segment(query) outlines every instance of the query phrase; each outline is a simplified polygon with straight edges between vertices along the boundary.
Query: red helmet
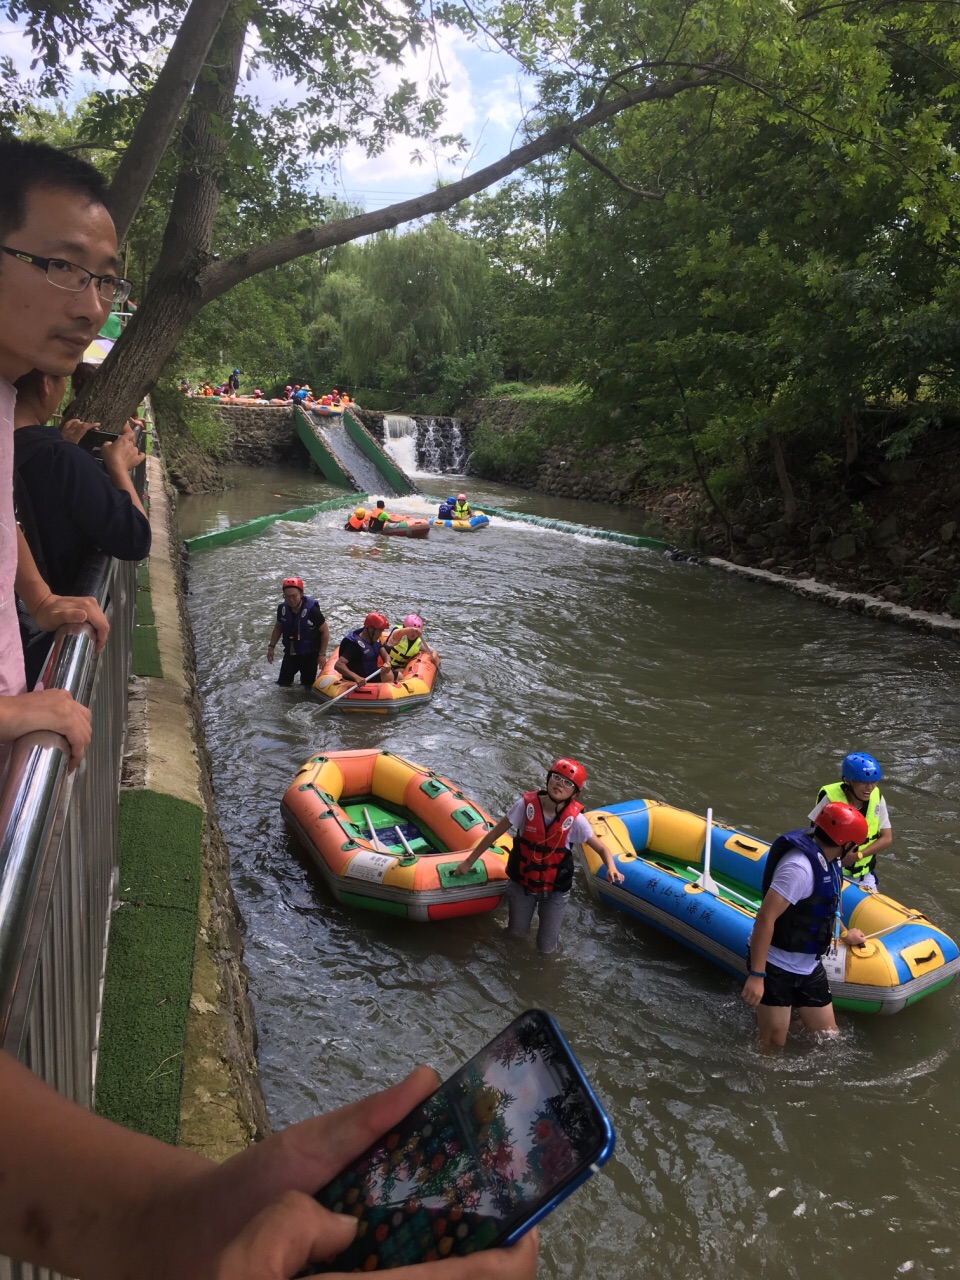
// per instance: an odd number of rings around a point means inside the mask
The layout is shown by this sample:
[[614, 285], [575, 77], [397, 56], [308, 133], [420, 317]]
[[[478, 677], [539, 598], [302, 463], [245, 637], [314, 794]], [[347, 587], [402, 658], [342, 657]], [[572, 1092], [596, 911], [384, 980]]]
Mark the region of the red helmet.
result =
[[289, 577], [283, 580], [283, 589], [292, 588], [296, 588], [303, 592], [304, 587], [304, 583], [302, 579], [298, 577]]
[[377, 612], [371, 612], [364, 618], [364, 628], [382, 631], [389, 625], [387, 617], [381, 613]]
[[578, 791], [582, 788], [587, 779], [587, 772], [584, 766], [575, 760], [568, 758], [558, 758], [550, 767], [547, 772], [548, 780], [550, 775], [554, 773], [573, 782]]
[[827, 802], [813, 820], [814, 825], [834, 844], [840, 846], [849, 843], [860, 845], [867, 839], [868, 831], [866, 819], [858, 810], [847, 804], [840, 802]]

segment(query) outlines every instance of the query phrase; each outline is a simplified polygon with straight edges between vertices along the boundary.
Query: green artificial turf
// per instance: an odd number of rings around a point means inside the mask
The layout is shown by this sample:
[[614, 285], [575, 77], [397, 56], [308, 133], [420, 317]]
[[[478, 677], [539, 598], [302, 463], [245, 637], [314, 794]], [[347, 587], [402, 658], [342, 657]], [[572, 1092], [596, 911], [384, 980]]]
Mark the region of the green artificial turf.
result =
[[155, 617], [149, 585], [149, 568], [147, 562], [142, 562], [137, 569], [137, 591], [135, 623], [132, 635], [131, 663], [133, 673], [139, 676], [162, 678], [163, 672], [157, 639]]
[[171, 1143], [176, 1140], [180, 1105], [184, 1035], [191, 990], [201, 859], [203, 816], [200, 806], [144, 789], [120, 793], [120, 855], [119, 906], [112, 916], [106, 971], [96, 1093], [96, 1111], [123, 1125]]

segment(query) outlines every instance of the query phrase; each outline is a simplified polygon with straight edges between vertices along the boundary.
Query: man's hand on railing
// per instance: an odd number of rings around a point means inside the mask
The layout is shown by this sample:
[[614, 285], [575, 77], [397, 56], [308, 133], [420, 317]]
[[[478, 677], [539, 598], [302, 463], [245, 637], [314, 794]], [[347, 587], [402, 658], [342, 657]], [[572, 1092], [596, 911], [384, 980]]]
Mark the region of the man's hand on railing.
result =
[[62, 625], [89, 623], [96, 634], [96, 652], [100, 651], [105, 643], [109, 630], [109, 625], [96, 600], [91, 597], [60, 596], [53, 594], [37, 568], [33, 555], [21, 529], [17, 525], [17, 568], [15, 588], [27, 611], [43, 631], [52, 632]]
[[27, 603], [27, 608], [41, 630], [54, 633], [61, 625], [89, 623], [96, 635], [96, 651], [100, 651], [106, 642], [110, 626], [94, 597], [61, 596], [50, 593], [39, 602]]
[[9, 742], [26, 734], [38, 731], [49, 731], [65, 736], [69, 745], [68, 767], [72, 771], [81, 761], [91, 740], [92, 726], [90, 710], [76, 701], [68, 691], [59, 689], [35, 691], [7, 697], [0, 697], [0, 741]]

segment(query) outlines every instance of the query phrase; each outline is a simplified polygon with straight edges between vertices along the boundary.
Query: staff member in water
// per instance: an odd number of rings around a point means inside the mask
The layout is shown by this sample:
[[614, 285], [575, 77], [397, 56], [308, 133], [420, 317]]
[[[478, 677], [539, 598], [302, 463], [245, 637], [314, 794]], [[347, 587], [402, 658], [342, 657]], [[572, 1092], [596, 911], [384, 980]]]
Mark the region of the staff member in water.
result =
[[310, 689], [316, 679], [318, 668], [326, 658], [329, 641], [329, 628], [316, 600], [304, 594], [304, 583], [300, 577], [288, 577], [283, 582], [283, 601], [277, 608], [277, 619], [267, 647], [267, 662], [273, 664], [277, 642], [283, 637], [283, 657], [277, 684], [284, 687], [293, 685], [294, 676], [299, 673], [301, 686]]
[[[748, 973], [741, 998], [757, 1011], [758, 1040], [765, 1050], [784, 1046], [794, 1009], [807, 1030], [828, 1037], [838, 1033], [828, 981], [821, 958], [833, 944], [838, 929], [841, 886], [840, 860], [856, 849], [866, 837], [867, 825], [863, 815], [845, 803], [828, 802], [817, 814], [812, 828], [792, 831], [778, 837], [768, 850], [762, 881], [763, 896], [748, 947]], [[846, 945], [860, 945], [866, 940], [860, 929], [850, 929], [840, 940]]]

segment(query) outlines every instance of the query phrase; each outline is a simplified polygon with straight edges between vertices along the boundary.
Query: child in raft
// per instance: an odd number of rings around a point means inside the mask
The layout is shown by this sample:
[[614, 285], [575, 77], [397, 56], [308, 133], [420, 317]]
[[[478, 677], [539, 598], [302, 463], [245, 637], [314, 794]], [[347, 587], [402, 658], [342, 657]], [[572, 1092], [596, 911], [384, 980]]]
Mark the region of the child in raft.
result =
[[573, 881], [574, 861], [571, 843], [589, 845], [604, 861], [608, 881], [617, 885], [624, 880], [607, 846], [594, 833], [583, 813], [584, 806], [577, 799], [588, 775], [583, 765], [569, 758], [558, 758], [548, 769], [545, 790], [525, 792], [457, 867], [454, 874], [465, 875], [481, 855], [512, 827], [517, 831], [507, 865], [508, 884], [506, 895], [509, 913], [508, 934], [526, 936], [535, 912], [539, 912], [537, 948], [542, 955], [551, 954], [556, 948]]
[[423, 634], [424, 621], [416, 614], [409, 614], [403, 617], [402, 623], [394, 627], [385, 642], [390, 655], [391, 664], [395, 672], [399, 672], [410, 661], [422, 653], [428, 654], [435, 662], [439, 662], [439, 653], [428, 645]]

